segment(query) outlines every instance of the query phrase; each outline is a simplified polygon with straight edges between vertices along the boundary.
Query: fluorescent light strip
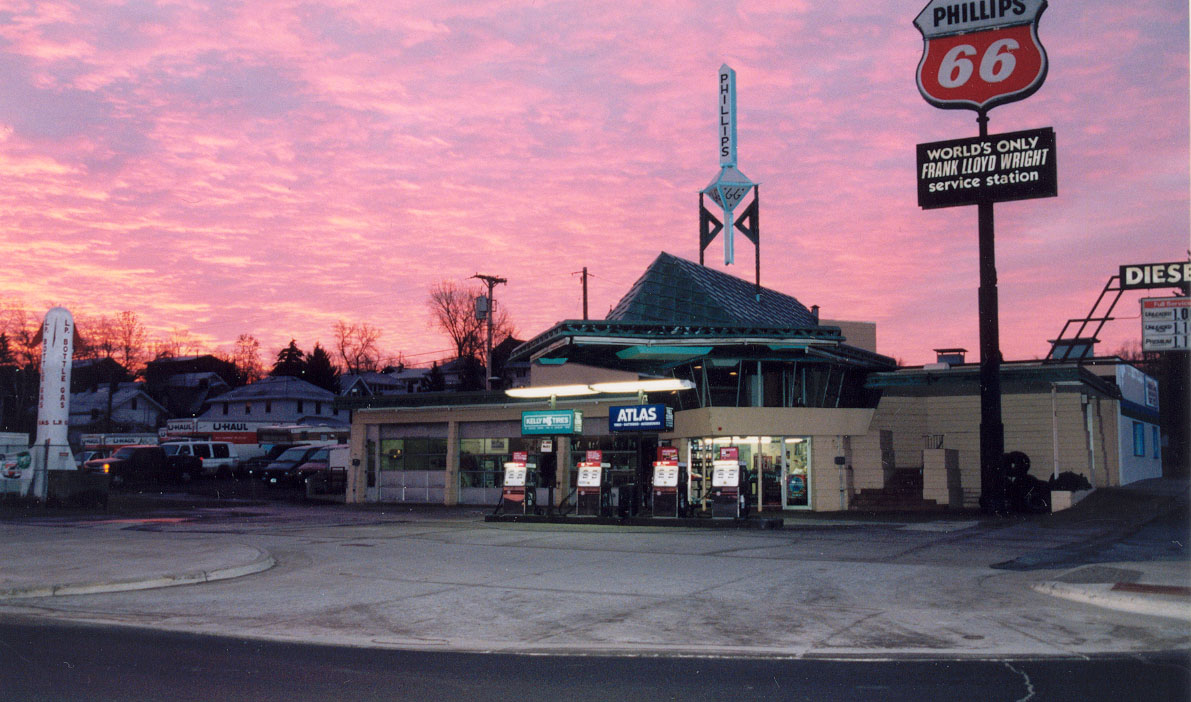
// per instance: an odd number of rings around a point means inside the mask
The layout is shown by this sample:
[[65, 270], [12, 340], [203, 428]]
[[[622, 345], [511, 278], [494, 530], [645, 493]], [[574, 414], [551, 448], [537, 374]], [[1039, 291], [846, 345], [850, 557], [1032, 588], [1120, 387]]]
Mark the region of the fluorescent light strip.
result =
[[542, 398], [593, 395], [603, 393], [612, 394], [646, 392], [661, 392], [694, 389], [694, 383], [688, 380], [674, 379], [657, 379], [653, 380], [621, 381], [595, 383], [588, 385], [578, 385], [537, 386], [509, 389], [505, 391], [508, 396], [519, 398]]

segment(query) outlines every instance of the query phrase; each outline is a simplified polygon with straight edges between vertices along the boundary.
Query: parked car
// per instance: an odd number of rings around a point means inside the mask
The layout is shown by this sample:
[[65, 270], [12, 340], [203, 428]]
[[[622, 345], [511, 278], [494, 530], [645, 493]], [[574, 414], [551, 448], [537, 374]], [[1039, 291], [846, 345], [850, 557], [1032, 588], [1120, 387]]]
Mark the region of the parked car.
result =
[[80, 466], [93, 459], [106, 457], [109, 452], [101, 450], [84, 450], [75, 454], [76, 463]]
[[118, 448], [110, 457], [90, 459], [83, 466], [83, 470], [91, 472], [101, 472], [109, 475], [113, 486], [141, 483], [172, 482], [184, 482], [192, 480], [202, 474], [203, 467], [199, 458], [192, 455], [168, 455], [162, 447], [147, 445], [135, 445]]
[[262, 480], [268, 485], [273, 486], [291, 485], [295, 486], [300, 484], [298, 467], [307, 462], [309, 457], [324, 447], [316, 445], [299, 445], [286, 450], [276, 459], [261, 471]]
[[272, 446], [262, 455], [252, 457], [241, 461], [236, 472], [236, 477], [261, 478], [261, 471], [280, 456], [283, 452], [298, 445], [293, 443], [279, 443]]
[[316, 475], [328, 475], [332, 472], [338, 473], [341, 480], [346, 475], [346, 464], [349, 448], [348, 444], [322, 445], [320, 450], [313, 453], [297, 469], [299, 482], [304, 482], [306, 478]]
[[343, 496], [346, 491], [348, 465], [350, 460], [350, 448], [346, 443], [326, 447], [327, 455], [325, 459], [317, 460], [319, 454], [312, 455], [312, 460], [299, 467], [299, 471], [305, 474], [306, 491], [307, 497], [331, 496], [331, 500], [338, 496]]
[[205, 476], [232, 477], [239, 463], [239, 457], [235, 445], [229, 442], [213, 441], [182, 441], [180, 442], [167, 442], [160, 445], [168, 455], [185, 455], [194, 456], [200, 459], [203, 470]]

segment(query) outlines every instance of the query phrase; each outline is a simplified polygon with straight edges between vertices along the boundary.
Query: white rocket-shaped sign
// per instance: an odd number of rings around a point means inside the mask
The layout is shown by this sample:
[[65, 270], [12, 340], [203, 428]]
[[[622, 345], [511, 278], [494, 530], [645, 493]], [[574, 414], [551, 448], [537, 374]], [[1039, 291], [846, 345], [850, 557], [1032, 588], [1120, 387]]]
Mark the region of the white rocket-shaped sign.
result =
[[31, 450], [34, 479], [32, 490], [34, 496], [44, 498], [48, 484], [46, 472], [50, 470], [76, 470], [77, 466], [68, 442], [68, 429], [71, 373], [75, 331], [74, 321], [70, 312], [63, 307], [55, 307], [46, 313], [40, 334], [42, 346], [41, 373], [36, 438]]
[[735, 71], [724, 63], [719, 70], [719, 93], [718, 97], [719, 125], [719, 150], [721, 170], [715, 179], [702, 191], [724, 210], [723, 228], [725, 264], [732, 264], [734, 260], [733, 226], [734, 210], [754, 185], [737, 167], [736, 84]]

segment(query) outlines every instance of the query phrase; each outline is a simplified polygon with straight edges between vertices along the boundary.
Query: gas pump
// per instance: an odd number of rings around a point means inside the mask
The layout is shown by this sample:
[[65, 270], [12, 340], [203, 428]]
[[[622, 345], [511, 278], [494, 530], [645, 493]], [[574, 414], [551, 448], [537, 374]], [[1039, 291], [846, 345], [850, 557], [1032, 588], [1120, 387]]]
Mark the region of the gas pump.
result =
[[505, 462], [504, 467], [504, 478], [502, 487], [501, 502], [498, 511], [519, 511], [524, 514], [530, 513], [536, 504], [536, 487], [530, 479], [530, 466], [523, 462]]
[[578, 470], [576, 492], [576, 514], [586, 516], [600, 516], [603, 511], [604, 499], [603, 470], [604, 464], [598, 461], [582, 461], [577, 464]]
[[653, 463], [654, 474], [652, 483], [653, 513], [654, 517], [681, 517], [685, 510], [685, 496], [679, 488], [680, 481], [684, 482], [680, 473], [684, 472], [677, 460], [660, 460]]
[[737, 459], [720, 459], [713, 462], [713, 468], [710, 497], [712, 518], [739, 518], [742, 513], [742, 500], [746, 498], [741, 489], [741, 467]]

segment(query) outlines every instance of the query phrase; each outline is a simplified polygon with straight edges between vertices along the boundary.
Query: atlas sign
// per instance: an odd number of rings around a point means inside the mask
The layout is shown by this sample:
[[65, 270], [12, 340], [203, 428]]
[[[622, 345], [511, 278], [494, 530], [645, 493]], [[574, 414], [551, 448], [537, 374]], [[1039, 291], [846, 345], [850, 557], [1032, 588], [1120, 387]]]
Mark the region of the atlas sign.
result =
[[609, 408], [609, 428], [610, 432], [629, 431], [669, 431], [673, 429], [674, 423], [673, 409], [663, 404], [652, 404], [650, 405], [614, 406]]
[[944, 109], [971, 109], [983, 113], [997, 105], [1023, 99], [1034, 93], [1044, 83], [1048, 66], [1046, 54], [1037, 36], [1037, 20], [1048, 5], [1046, 0], [932, 0], [913, 21], [924, 37], [924, 52], [917, 71], [917, 82], [920, 93], [931, 104]]

